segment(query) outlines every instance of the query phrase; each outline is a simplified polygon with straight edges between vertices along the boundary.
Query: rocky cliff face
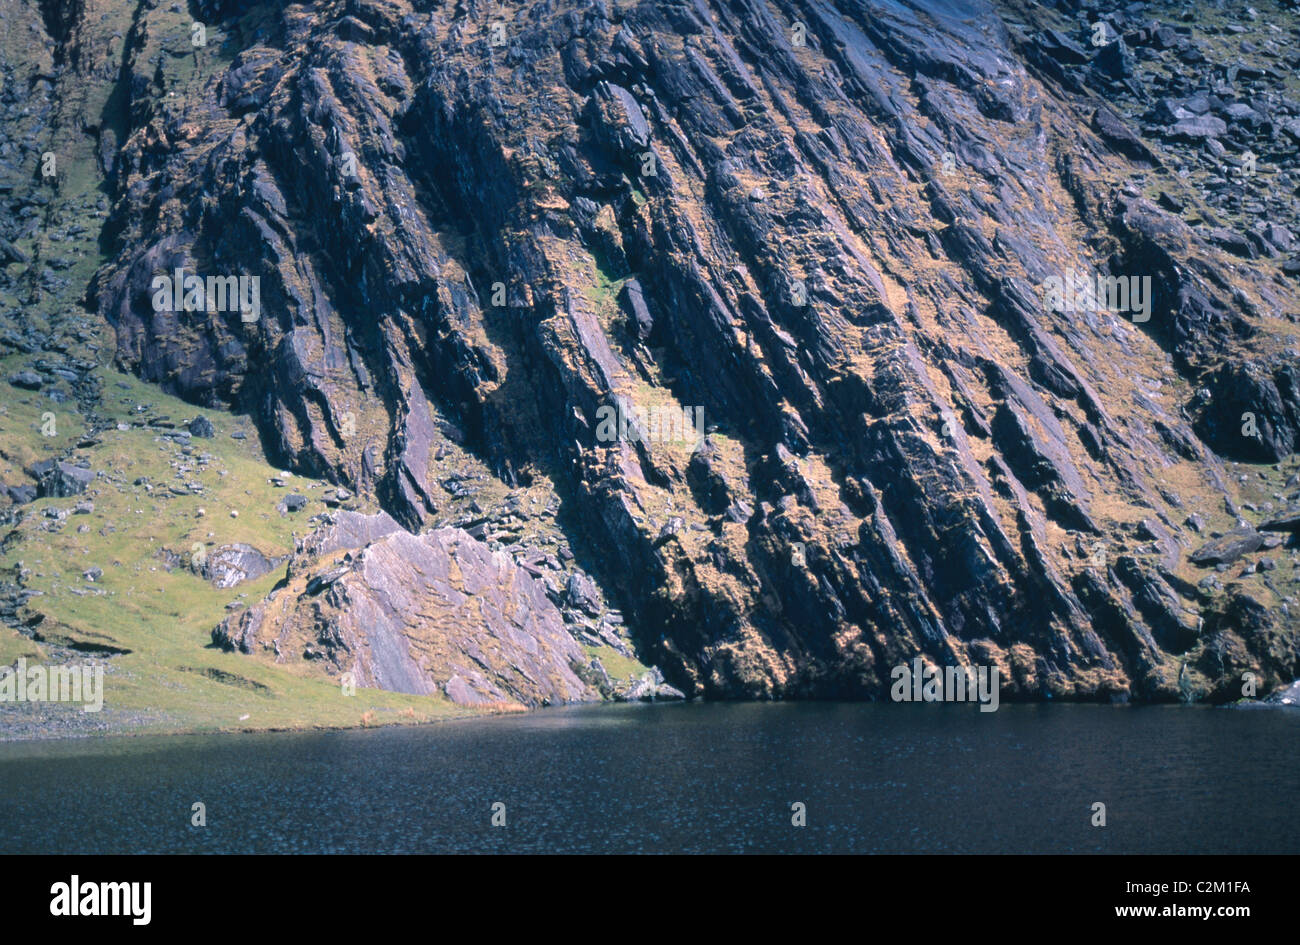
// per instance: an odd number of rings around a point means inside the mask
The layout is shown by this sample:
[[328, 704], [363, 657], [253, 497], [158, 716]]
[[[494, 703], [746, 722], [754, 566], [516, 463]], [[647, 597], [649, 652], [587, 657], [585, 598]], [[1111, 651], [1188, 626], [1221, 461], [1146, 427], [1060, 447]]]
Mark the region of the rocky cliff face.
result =
[[226, 620], [212, 635], [217, 644], [251, 654], [264, 650], [329, 662], [338, 676], [350, 674], [349, 685], [418, 694], [439, 693], [462, 705], [524, 703], [532, 706], [599, 699], [599, 691], [579, 677], [588, 661], [541, 582], [534, 579], [502, 551], [493, 551], [460, 529], [442, 528], [417, 536], [404, 531], [389, 515], [365, 516], [343, 512], [336, 521], [312, 534], [310, 550], [268, 599]]
[[[454, 598], [448, 570], [460, 556], [494, 555], [466, 532], [463, 483], [444, 474], [451, 458], [472, 457], [502, 490], [553, 495], [534, 515], [564, 534], [579, 562], [623, 612], [641, 653], [690, 695], [871, 698], [887, 692], [890, 667], [913, 659], [999, 665], [1009, 698], [1235, 698], [1247, 670], [1268, 689], [1300, 672], [1292, 554], [1279, 570], [1261, 564], [1280, 537], [1210, 563], [1189, 553], [1287, 503], [1300, 420], [1295, 243], [1296, 16], [1271, 3], [1249, 29], [1267, 66], [1215, 65], [1233, 31], [1180, 20], [1174, 7], [1057, 3], [1057, 8], [909, 0], [456, 3], [360, 0], [265, 6], [241, 0], [199, 0], [207, 46], [179, 33], [155, 63], [143, 16], [123, 44], [121, 153], [103, 153], [113, 194], [108, 261], [90, 298], [116, 330], [118, 362], [199, 404], [251, 412], [267, 448], [286, 465], [376, 497], [407, 533], [377, 539], [328, 590], [295, 587], [223, 625], [227, 640], [306, 644], [324, 601], [355, 633], [363, 673], [381, 685], [416, 685], [424, 629], [423, 597]], [[482, 617], [482, 648], [511, 638], [537, 661], [517, 666], [535, 700], [583, 697], [552, 607], [495, 556], [502, 619]], [[257, 277], [257, 306], [175, 297], [154, 282], [175, 274]], [[468, 660], [458, 677], [483, 699], [501, 696]], [[191, 58], [215, 78], [189, 82]]]

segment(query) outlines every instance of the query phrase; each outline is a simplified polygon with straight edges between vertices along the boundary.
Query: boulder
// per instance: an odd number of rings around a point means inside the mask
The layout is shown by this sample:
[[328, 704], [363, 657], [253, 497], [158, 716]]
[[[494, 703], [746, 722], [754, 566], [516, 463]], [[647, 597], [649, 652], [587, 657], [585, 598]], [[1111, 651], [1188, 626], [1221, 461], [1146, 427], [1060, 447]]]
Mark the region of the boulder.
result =
[[34, 500], [37, 496], [37, 491], [36, 487], [29, 484], [5, 485], [5, 491], [11, 500], [15, 505], [19, 505], [28, 503]]
[[1259, 525], [1259, 530], [1266, 531], [1300, 532], [1300, 507], [1293, 507], [1266, 520]]
[[1263, 544], [1263, 537], [1252, 528], [1242, 528], [1230, 532], [1203, 545], [1190, 555], [1190, 561], [1201, 566], [1210, 566], [1220, 564], [1230, 564], [1246, 554], [1259, 550]]
[[241, 542], [222, 546], [206, 554], [199, 573], [217, 588], [231, 588], [241, 583], [265, 575], [285, 558], [270, 558], [252, 546]]
[[44, 385], [44, 379], [38, 373], [28, 370], [15, 373], [9, 377], [9, 383], [13, 386], [23, 389], [37, 391]]
[[1227, 132], [1227, 125], [1223, 120], [1211, 115], [1201, 115], [1182, 119], [1173, 124], [1166, 132], [1171, 137], [1196, 142], [1217, 138]]
[[89, 468], [54, 460], [44, 460], [34, 464], [26, 470], [38, 481], [38, 494], [42, 497], [62, 498], [82, 494], [95, 478], [95, 472]]
[[1093, 67], [1098, 73], [1115, 80], [1129, 79], [1135, 73], [1135, 62], [1131, 51], [1123, 38], [1117, 38], [1115, 41], [1104, 46], [1097, 52], [1093, 59]]
[[619, 301], [629, 318], [637, 339], [644, 340], [650, 336], [654, 325], [654, 320], [645, 302], [640, 282], [634, 278], [630, 278], [624, 285], [620, 293]]
[[1098, 108], [1093, 116], [1092, 127], [1103, 139], [1120, 153], [1139, 161], [1157, 166], [1159, 161], [1131, 128], [1110, 109], [1103, 106]]
[[582, 611], [592, 616], [599, 616], [602, 609], [599, 591], [589, 577], [581, 572], [575, 572], [569, 575], [566, 585], [566, 603], [570, 606]]

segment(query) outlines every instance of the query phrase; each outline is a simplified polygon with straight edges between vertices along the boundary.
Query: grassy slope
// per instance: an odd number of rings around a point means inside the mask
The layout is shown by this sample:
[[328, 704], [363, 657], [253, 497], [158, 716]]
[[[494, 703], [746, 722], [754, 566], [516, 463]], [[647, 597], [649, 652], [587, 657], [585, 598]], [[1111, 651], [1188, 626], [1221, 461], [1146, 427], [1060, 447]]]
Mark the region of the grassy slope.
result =
[[[218, 430], [215, 439], [195, 439], [189, 453], [150, 429], [108, 430], [97, 445], [76, 451], [102, 474], [83, 497], [39, 500], [31, 505], [0, 557], [0, 569], [27, 571], [25, 586], [41, 593], [28, 606], [45, 617], [36, 629], [44, 644], [38, 645], [9, 628], [0, 628], [0, 661], [9, 662], [21, 655], [88, 659], [68, 647], [91, 644], [132, 651], [109, 659], [104, 718], [84, 718], [77, 707], [49, 706], [67, 712], [67, 725], [108, 723], [110, 731], [218, 730], [357, 725], [385, 721], [424, 721], [470, 713], [441, 699], [365, 690], [346, 698], [337, 686], [288, 668], [211, 649], [210, 630], [224, 616], [227, 603], [263, 596], [284, 574], [283, 566], [258, 580], [227, 590], [216, 589], [183, 564], [168, 571], [163, 550], [174, 552], [187, 561], [196, 543], [209, 550], [230, 542], [247, 542], [270, 556], [291, 551], [294, 532], [307, 532], [306, 518], [324, 509], [319, 497], [327, 484], [294, 477], [282, 489], [269, 481], [281, 474], [264, 462], [251, 440], [233, 440], [228, 434], [249, 425], [237, 418], [210, 415]], [[140, 418], [136, 405], [149, 405], [148, 416], [193, 417], [195, 410], [130, 377], [107, 372], [103, 411], [123, 425]], [[7, 456], [54, 450], [40, 439], [39, 424], [28, 418], [40, 408], [38, 394], [16, 399], [6, 395], [0, 426], [0, 452]], [[282, 517], [275, 506], [291, 490], [309, 497], [307, 509]], [[175, 496], [168, 487], [187, 489], [190, 483], [202, 485], [202, 494]], [[70, 511], [88, 497], [94, 512], [79, 515]], [[47, 514], [47, 510], [68, 511], [59, 528]], [[82, 574], [95, 565], [104, 575], [92, 583]], [[143, 476], [153, 488], [132, 484]]]
[[[277, 472], [264, 461], [252, 437], [238, 442], [228, 435], [251, 424], [208, 413], [218, 430], [215, 440], [194, 440], [191, 455], [147, 428], [108, 429], [97, 444], [75, 451], [102, 474], [83, 497], [39, 500], [24, 508], [21, 523], [3, 538], [0, 573], [9, 578], [25, 570], [24, 586], [40, 593], [29, 602], [29, 611], [44, 616], [35, 629], [40, 642], [0, 624], [0, 666], [19, 659], [105, 663], [104, 711], [87, 715], [78, 706], [54, 704], [0, 705], [0, 738], [58, 734], [241, 730], [425, 721], [474, 714], [445, 700], [362, 689], [346, 698], [337, 686], [297, 670], [211, 649], [210, 632], [233, 600], [260, 598], [283, 574], [284, 568], [232, 590], [217, 590], [187, 567], [164, 568], [163, 548], [188, 557], [196, 542], [210, 549], [229, 542], [247, 542], [271, 556], [292, 550], [294, 530], [304, 533], [308, 516], [324, 509], [317, 498], [325, 484], [294, 478], [288, 486], [310, 498], [307, 509], [283, 518], [274, 507], [288, 490], [270, 485]], [[69, 260], [68, 288], [31, 299], [3, 298], [6, 310], [20, 307], [27, 324], [46, 332], [78, 304], [90, 276], [105, 260], [97, 240], [104, 221], [102, 179], [85, 125], [121, 126], [121, 89], [112, 81], [88, 80], [59, 91], [58, 116], [42, 145], [58, 157], [59, 187], [46, 189], [51, 211], [20, 247], [37, 263], [56, 254]], [[87, 428], [72, 398], [62, 403], [0, 382], [0, 483], [30, 482], [22, 469], [34, 461], [61, 455], [84, 436]], [[175, 420], [194, 417], [195, 409], [111, 368], [112, 330], [90, 313], [78, 313], [68, 355], [96, 362], [103, 398], [98, 411], [120, 425], [165, 415]], [[164, 46], [163, 73], [168, 98], [190, 94], [233, 55], [218, 31], [209, 30], [209, 47], [195, 55], [188, 45], [190, 16], [161, 6], [142, 12], [150, 62]], [[133, 6], [87, 0], [87, 17], [101, 22], [103, 39], [130, 31]], [[21, 61], [27, 31], [15, 29], [1, 36], [9, 61]], [[39, 356], [14, 354], [0, 358], [0, 379], [24, 369]], [[73, 648], [89, 644], [131, 651], [107, 658]], [[202, 484], [202, 494], [173, 496], [167, 486], [187, 487], [193, 481]], [[121, 52], [120, 43], [93, 51], [111, 61]], [[95, 505], [89, 515], [71, 512], [85, 497]], [[92, 565], [104, 571], [95, 583], [82, 576]], [[142, 476], [154, 485], [152, 493], [133, 483]], [[116, 77], [116, 69], [100, 69], [94, 78]], [[68, 513], [60, 526], [45, 511]]]

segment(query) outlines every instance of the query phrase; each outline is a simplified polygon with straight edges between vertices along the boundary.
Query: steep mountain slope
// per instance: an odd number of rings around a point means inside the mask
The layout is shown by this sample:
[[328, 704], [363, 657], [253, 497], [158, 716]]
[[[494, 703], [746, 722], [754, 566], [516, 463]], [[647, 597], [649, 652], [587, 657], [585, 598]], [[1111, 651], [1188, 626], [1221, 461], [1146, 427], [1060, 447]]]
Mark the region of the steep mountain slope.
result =
[[[193, 6], [208, 45], [192, 46], [188, 18], [143, 5], [122, 45], [120, 153], [102, 152], [114, 198], [90, 303], [116, 329], [118, 363], [194, 403], [250, 414], [273, 460], [376, 499], [407, 530], [490, 529], [499, 517], [446, 470], [476, 463], [488, 490], [539, 497], [529, 520], [577, 559], [547, 573], [554, 598], [572, 603], [568, 574], [591, 573], [646, 659], [689, 695], [870, 698], [887, 692], [890, 668], [913, 658], [1000, 666], [1008, 698], [1236, 698], [1248, 670], [1266, 691], [1300, 673], [1293, 551], [1280, 568], [1254, 528], [1284, 501], [1300, 424], [1296, 269], [1284, 219], [1270, 236], [1213, 215], [1176, 142], [1213, 152], [1225, 130], [1169, 104], [1170, 142], [1150, 141], [1142, 115], [1156, 75], [1195, 39], [1157, 31], [1153, 13], [1110, 15], [1093, 47], [1091, 22], [1111, 5], [998, 7], [982, 2], [440, 2], [343, 0], [283, 6], [204, 0]], [[188, 310], [154, 281], [174, 273], [258, 278], [256, 311], [206, 298]], [[1287, 123], [1300, 113], [1281, 85], [1260, 163], [1272, 171], [1295, 164]], [[1044, 289], [1123, 277], [1127, 298], [1109, 309]], [[1268, 5], [1276, 36], [1281, 66], [1295, 57], [1295, 16]], [[498, 536], [494, 546], [535, 564], [543, 548]], [[1280, 74], [1236, 74], [1236, 99]], [[1293, 207], [1296, 181], [1284, 170], [1272, 196]]]

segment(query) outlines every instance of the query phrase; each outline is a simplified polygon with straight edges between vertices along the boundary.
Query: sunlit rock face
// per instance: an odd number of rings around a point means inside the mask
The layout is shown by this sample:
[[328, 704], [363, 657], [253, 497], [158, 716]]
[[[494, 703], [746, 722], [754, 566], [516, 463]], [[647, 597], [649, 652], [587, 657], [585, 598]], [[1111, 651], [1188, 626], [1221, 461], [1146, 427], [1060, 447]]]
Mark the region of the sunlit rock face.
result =
[[[227, 619], [212, 635], [217, 645], [251, 654], [270, 650], [284, 660], [301, 654], [332, 666], [346, 685], [425, 695], [439, 693], [463, 705], [545, 705], [599, 699], [599, 692], [577, 676], [587, 661], [542, 585], [500, 551], [495, 552], [460, 529], [438, 529], [416, 536], [398, 528], [362, 547], [333, 560], [306, 556], [296, 559], [287, 582], [271, 599]], [[349, 528], [336, 528], [320, 547], [338, 553]]]
[[[369, 680], [409, 692], [439, 683], [467, 699], [586, 697], [548, 600], [467, 533], [446, 531], [445, 458], [460, 449], [485, 462], [505, 489], [551, 483], [559, 500], [546, 510], [605, 595], [620, 606], [641, 654], [687, 694], [738, 697], [887, 697], [890, 668], [914, 659], [998, 667], [1005, 698], [1235, 698], [1247, 671], [1267, 690], [1300, 672], [1291, 560], [1268, 577], [1237, 562], [1217, 573], [1190, 559], [1200, 545], [1254, 521], [1235, 461], [1291, 463], [1300, 424], [1296, 272], [1284, 232], [1249, 259], [1176, 170], [1231, 132], [1166, 111], [1167, 141], [1147, 138], [1158, 95], [1145, 68], [1188, 49], [1186, 34], [1114, 13], [1098, 47], [1086, 13], [947, 2], [363, 2], [297, 4], [249, 19], [250, 3], [198, 4], [227, 41], [220, 78], [170, 98], [151, 88], [151, 64], [131, 58], [131, 126], [113, 170], [115, 258], [100, 271], [93, 300], [116, 327], [119, 362], [197, 402], [251, 412], [266, 444], [286, 465], [376, 496], [404, 532], [379, 536], [322, 596], [353, 629]], [[437, 656], [420, 597], [447, 597], [445, 569], [459, 560], [498, 585], [473, 592], [502, 609]], [[259, 278], [257, 317], [236, 306], [156, 306], [151, 280], [175, 269]], [[448, 668], [500, 642], [503, 664], [540, 647], [508, 686], [466, 663], [455, 684], [418, 671], [423, 646]], [[274, 637], [306, 604], [266, 606], [254, 638]], [[1295, 116], [1283, 104], [1259, 135], [1282, 135]]]

